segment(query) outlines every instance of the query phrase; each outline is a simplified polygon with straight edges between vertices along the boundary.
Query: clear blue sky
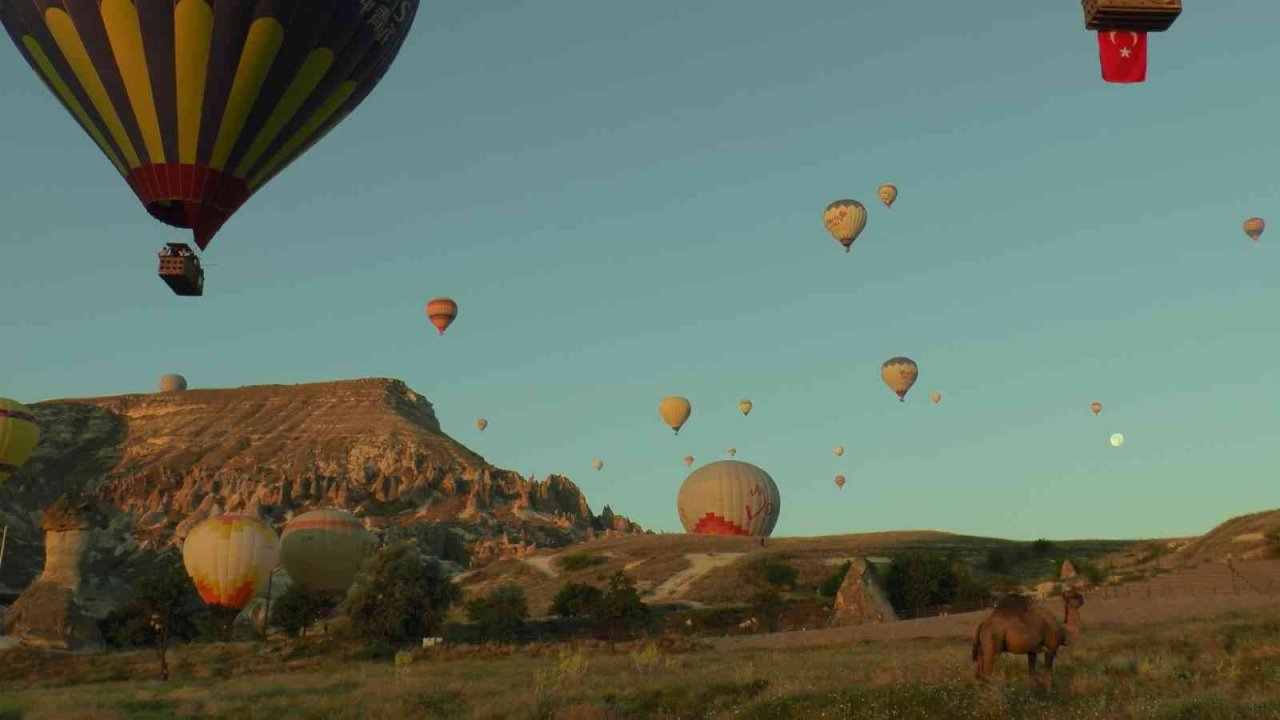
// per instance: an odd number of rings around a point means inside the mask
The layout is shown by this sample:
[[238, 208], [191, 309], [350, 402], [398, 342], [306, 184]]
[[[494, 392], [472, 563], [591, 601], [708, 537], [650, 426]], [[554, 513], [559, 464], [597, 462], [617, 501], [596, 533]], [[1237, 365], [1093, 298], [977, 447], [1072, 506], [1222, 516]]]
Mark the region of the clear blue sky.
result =
[[[564, 473], [580, 484], [597, 512], [606, 502], [654, 530], [679, 530], [675, 499], [689, 453], [702, 465], [733, 448], [777, 479], [783, 498], [777, 536], [926, 528], [1017, 538], [1138, 537], [1200, 533], [1228, 516], [1278, 506], [1280, 303], [1280, 95], [1276, 91], [1278, 3], [1271, 0], [1192, 2], [1170, 32], [1151, 36], [1148, 83], [1124, 86], [1101, 81], [1096, 46], [1075, 0], [912, 3], [534, 0], [522, 2], [426, 2], [396, 63], [375, 93], [341, 126], [246, 204], [209, 247], [206, 298], [176, 298], [154, 274], [156, 249], [183, 235], [151, 220], [105, 159], [6, 42], [0, 52], [0, 218], [3, 320], [0, 394], [24, 401], [151, 391], [161, 373], [182, 372], [198, 388], [372, 377], [399, 377], [433, 401], [445, 430], [499, 466], [530, 474]], [[824, 205], [840, 196], [862, 199], [871, 216], [851, 255], [844, 255], [820, 223]], [[915, 358], [922, 373], [905, 406], [878, 379], [881, 361], [897, 354]], [[656, 414], [665, 394], [688, 395], [694, 416], [676, 438]], [[461, 316], [441, 339], [422, 309], [434, 294], [456, 298]], [[1252, 214], [1276, 220], [1257, 246], [1240, 229]], [[882, 181], [900, 186], [900, 200], [887, 211], [873, 195]], [[742, 396], [756, 402], [749, 418], [735, 409]]]

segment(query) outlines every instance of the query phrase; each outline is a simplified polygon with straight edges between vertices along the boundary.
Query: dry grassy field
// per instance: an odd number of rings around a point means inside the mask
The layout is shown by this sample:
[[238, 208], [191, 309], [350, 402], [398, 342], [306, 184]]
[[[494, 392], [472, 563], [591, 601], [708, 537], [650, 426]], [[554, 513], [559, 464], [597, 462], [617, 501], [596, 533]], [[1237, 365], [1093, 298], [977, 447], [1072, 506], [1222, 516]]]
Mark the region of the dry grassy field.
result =
[[[990, 687], [972, 684], [968, 637], [843, 638], [837, 644], [793, 645], [780, 636], [752, 638], [757, 644], [674, 640], [607, 647], [596, 645], [418, 649], [393, 657], [376, 657], [360, 647], [316, 640], [179, 647], [172, 655], [173, 680], [156, 682], [154, 654], [139, 651], [87, 657], [9, 649], [0, 654], [0, 718], [75, 720], [127, 718], [455, 718], [533, 719], [694, 718], [1136, 718], [1280, 718], [1280, 611], [1275, 601], [1268, 605], [1151, 622], [1124, 613], [1090, 624], [1090, 604], [1083, 610], [1085, 629], [1078, 644], [1062, 652], [1053, 690], [1030, 690], [1023, 658], [1003, 656]], [[1215, 612], [1203, 604], [1187, 612]]]

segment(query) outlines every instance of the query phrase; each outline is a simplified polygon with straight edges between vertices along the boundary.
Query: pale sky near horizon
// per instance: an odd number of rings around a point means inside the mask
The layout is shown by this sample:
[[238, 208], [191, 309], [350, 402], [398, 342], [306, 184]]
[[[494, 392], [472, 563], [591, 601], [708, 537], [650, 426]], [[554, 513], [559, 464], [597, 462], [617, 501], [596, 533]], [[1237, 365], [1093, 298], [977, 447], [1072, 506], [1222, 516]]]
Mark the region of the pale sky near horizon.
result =
[[[680, 531], [674, 503], [688, 453], [701, 465], [731, 448], [775, 477], [783, 497], [776, 537], [923, 528], [1018, 539], [1181, 536], [1203, 532], [1230, 516], [1280, 506], [1279, 328], [1280, 278], [1280, 96], [1275, 92], [1280, 5], [1273, 0], [1191, 2], [1170, 32], [1151, 35], [1147, 83], [1115, 86], [1100, 80], [1096, 41], [1074, 0], [918, 3], [839, 3], [835, 1], [527, 2], [426, 2], [396, 63], [369, 99], [335, 131], [249, 201], [208, 248], [205, 298], [176, 298], [155, 275], [155, 250], [183, 234], [152, 221], [104, 158], [7, 43], [1, 48], [0, 301], [6, 308], [0, 395], [24, 401], [151, 391], [162, 373], [181, 372], [198, 388], [395, 376], [431, 400], [446, 431], [500, 468], [572, 477], [598, 512], [606, 503], [652, 530]], [[823, 229], [822, 208], [842, 196], [867, 204], [870, 222], [848, 256]], [[917, 360], [921, 378], [902, 405], [879, 380], [880, 363], [897, 354]], [[677, 438], [657, 415], [658, 400], [671, 393], [690, 397], [694, 415]], [[457, 299], [460, 318], [440, 339], [422, 309], [435, 294]], [[1240, 229], [1255, 214], [1276, 223], [1255, 245]], [[902, 194], [890, 210], [874, 197], [879, 183], [896, 182]], [[756, 407], [745, 419], [735, 405], [746, 396]]]

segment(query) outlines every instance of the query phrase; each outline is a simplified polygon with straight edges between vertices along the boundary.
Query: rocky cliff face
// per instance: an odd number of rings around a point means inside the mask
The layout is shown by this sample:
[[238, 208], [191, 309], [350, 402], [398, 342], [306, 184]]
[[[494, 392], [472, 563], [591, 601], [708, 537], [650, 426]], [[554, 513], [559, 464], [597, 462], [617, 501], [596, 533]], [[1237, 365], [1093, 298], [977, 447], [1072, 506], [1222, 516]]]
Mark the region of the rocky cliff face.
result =
[[525, 552], [530, 546], [555, 547], [604, 534], [641, 532], [638, 526], [607, 508], [594, 516], [583, 493], [567, 478], [554, 475], [539, 482], [493, 466], [442, 431], [430, 403], [401, 382], [384, 378], [291, 386], [261, 386], [42, 402], [30, 406], [42, 429], [41, 442], [30, 461], [0, 489], [0, 523], [9, 524], [8, 546], [0, 573], [0, 590], [18, 592], [37, 576], [43, 558], [40, 512], [68, 491], [96, 497], [108, 515], [107, 528], [88, 555], [86, 575], [117, 590], [145, 568], [148, 556], [159, 550], [178, 547], [191, 525], [219, 511], [255, 513], [280, 526], [295, 514], [320, 507], [352, 509], [375, 533], [416, 537], [430, 550], [464, 566]]

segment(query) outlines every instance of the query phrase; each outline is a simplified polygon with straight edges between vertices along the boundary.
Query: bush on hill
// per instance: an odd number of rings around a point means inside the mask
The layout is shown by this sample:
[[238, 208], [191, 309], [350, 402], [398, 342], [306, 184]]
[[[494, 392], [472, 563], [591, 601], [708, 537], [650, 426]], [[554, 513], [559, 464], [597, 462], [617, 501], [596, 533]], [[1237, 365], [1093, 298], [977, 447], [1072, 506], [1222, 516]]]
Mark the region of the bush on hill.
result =
[[350, 619], [349, 629], [355, 637], [371, 641], [398, 642], [435, 634], [440, 628], [449, 607], [460, 600], [461, 593], [438, 560], [424, 556], [413, 541], [405, 541], [386, 546], [366, 562], [341, 607], [341, 611]]
[[337, 604], [337, 600], [330, 596], [310, 590], [295, 582], [285, 592], [271, 603], [270, 623], [282, 629], [290, 635], [305, 635], [306, 629], [324, 613], [333, 609]]
[[468, 620], [479, 629], [480, 634], [486, 639], [502, 642], [515, 642], [529, 614], [528, 602], [524, 592], [519, 586], [513, 583], [504, 583], [496, 588], [487, 596], [474, 599], [466, 603], [465, 609]]
[[763, 567], [763, 575], [767, 584], [773, 588], [786, 588], [795, 589], [799, 575], [799, 570], [792, 566], [781, 563], [766, 563]]
[[607, 586], [595, 612], [592, 613], [596, 620], [597, 632], [611, 642], [630, 637], [647, 626], [651, 618], [650, 609], [641, 599], [635, 585], [635, 581], [619, 569], [607, 580]]
[[551, 609], [553, 613], [562, 617], [578, 617], [591, 615], [605, 595], [601, 589], [593, 585], [586, 583], [569, 582], [564, 585], [554, 598]]
[[572, 554], [567, 554], [559, 558], [559, 563], [562, 569], [568, 572], [573, 572], [579, 570], [601, 565], [607, 562], [608, 558], [603, 556], [580, 553], [574, 553]]

